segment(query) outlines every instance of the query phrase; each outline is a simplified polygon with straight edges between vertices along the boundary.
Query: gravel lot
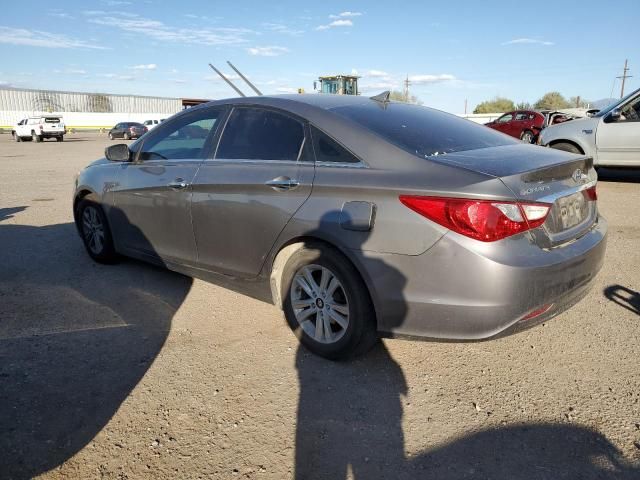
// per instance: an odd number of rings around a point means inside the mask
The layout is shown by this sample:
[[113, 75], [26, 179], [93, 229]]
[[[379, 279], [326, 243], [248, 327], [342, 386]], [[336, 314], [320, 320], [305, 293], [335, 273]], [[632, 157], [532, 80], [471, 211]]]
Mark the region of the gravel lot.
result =
[[544, 325], [511, 337], [483, 343], [436, 343], [387, 339], [368, 356], [350, 363], [329, 363], [301, 350], [276, 307], [222, 287], [126, 259], [114, 266], [97, 265], [88, 258], [74, 229], [70, 207], [74, 173], [100, 155], [109, 141], [105, 135], [75, 134], [60, 143], [12, 143], [8, 135], [0, 135], [0, 478], [146, 478], [365, 479], [444, 478], [541, 479], [640, 478], [640, 172], [601, 171], [599, 207], [610, 223], [607, 260], [589, 296], [571, 310]]

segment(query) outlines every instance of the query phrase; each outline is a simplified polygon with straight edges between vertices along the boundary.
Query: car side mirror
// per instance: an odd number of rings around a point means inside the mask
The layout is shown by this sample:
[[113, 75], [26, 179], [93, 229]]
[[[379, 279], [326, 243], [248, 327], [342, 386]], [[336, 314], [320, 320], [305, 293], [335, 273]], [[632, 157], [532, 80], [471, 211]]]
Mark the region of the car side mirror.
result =
[[612, 110], [609, 115], [608, 114], [607, 121], [608, 123], [620, 121], [622, 114], [620, 109], [616, 108], [617, 109]]
[[109, 161], [120, 162], [127, 162], [131, 161], [131, 152], [127, 144], [115, 144], [105, 148], [105, 156]]

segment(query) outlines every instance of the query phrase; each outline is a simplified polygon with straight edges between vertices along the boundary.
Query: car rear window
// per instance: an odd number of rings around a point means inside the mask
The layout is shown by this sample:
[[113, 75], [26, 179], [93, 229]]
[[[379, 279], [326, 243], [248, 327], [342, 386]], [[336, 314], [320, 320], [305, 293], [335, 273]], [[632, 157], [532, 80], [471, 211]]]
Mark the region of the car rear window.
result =
[[486, 127], [447, 113], [421, 106], [392, 102], [385, 104], [373, 101], [365, 104], [357, 104], [337, 107], [330, 110], [363, 126], [386, 140], [407, 151], [420, 157], [430, 157], [455, 152], [507, 145], [518, 143], [516, 140]]
[[234, 109], [223, 132], [215, 158], [224, 159], [287, 160], [294, 161], [298, 159], [304, 138], [304, 130], [302, 124], [296, 120], [280, 113], [264, 109], [243, 107]]
[[60, 121], [61, 121], [59, 117], [47, 117], [43, 120], [45, 120], [45, 123], [60, 123]]

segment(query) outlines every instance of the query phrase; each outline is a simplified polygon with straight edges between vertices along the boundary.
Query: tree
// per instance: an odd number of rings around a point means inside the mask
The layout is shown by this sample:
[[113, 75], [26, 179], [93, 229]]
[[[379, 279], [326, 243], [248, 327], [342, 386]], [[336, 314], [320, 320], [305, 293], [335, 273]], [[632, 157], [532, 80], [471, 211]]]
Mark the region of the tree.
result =
[[558, 92], [548, 92], [541, 97], [534, 105], [536, 109], [546, 109], [553, 110], [566, 108], [570, 108], [573, 106]]
[[591, 102], [579, 96], [575, 97], [571, 97], [569, 100], [569, 104], [572, 106], [570, 107], [581, 108], [589, 108]]
[[524, 101], [516, 104], [516, 109], [519, 110], [530, 110], [533, 108], [532, 105], [528, 102], [524, 102]]
[[485, 113], [500, 113], [515, 110], [515, 106], [512, 100], [502, 97], [495, 96], [494, 99], [483, 102], [477, 105], [473, 112], [474, 114]]
[[396, 90], [392, 90], [390, 94], [390, 100], [421, 105], [424, 103], [415, 95], [410, 95], [408, 99], [406, 99], [404, 93]]

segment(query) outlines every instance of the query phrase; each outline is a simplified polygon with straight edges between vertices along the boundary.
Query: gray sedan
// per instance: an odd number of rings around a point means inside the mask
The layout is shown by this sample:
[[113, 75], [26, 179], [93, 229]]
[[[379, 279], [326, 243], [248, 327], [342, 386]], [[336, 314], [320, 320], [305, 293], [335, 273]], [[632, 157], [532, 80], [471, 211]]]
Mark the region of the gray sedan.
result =
[[525, 144], [487, 128], [429, 108], [388, 101], [388, 97], [333, 96], [320, 94], [246, 98], [211, 102], [177, 114], [131, 145], [111, 145], [105, 155], [82, 171], [76, 181], [73, 210], [79, 232], [92, 259], [109, 264], [122, 254], [158, 264], [190, 275], [223, 280], [232, 286], [244, 283], [251, 292], [262, 292], [283, 310], [288, 323], [307, 349], [333, 360], [366, 352], [380, 336], [417, 336], [441, 339], [479, 340], [509, 333], [539, 323], [565, 310], [585, 295], [604, 258], [607, 226], [597, 209], [596, 176], [591, 158]]

